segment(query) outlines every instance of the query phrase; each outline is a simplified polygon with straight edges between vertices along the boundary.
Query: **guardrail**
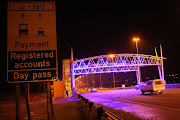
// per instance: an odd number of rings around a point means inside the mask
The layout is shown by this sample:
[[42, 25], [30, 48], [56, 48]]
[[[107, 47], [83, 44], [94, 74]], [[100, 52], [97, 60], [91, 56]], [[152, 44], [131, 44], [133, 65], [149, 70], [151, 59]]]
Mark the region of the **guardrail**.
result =
[[[165, 84], [165, 88], [169, 88], [180, 87], [180, 83], [174, 83], [170, 84]], [[130, 86], [132, 87], [127, 87], [124, 89], [136, 89], [136, 87], [134, 86]]]
[[124, 120], [120, 118], [107, 110], [98, 105], [97, 105], [91, 101], [87, 99], [81, 95], [80, 94], [76, 94], [76, 97], [79, 99], [83, 100], [85, 103], [86, 106], [88, 103], [89, 109], [90, 111], [93, 107], [96, 108], [97, 112], [97, 120], [101, 120], [101, 116], [103, 116], [110, 120]]
[[173, 84], [166, 84], [165, 87], [167, 88], [176, 87], [180, 87], [180, 83], [175, 83]]

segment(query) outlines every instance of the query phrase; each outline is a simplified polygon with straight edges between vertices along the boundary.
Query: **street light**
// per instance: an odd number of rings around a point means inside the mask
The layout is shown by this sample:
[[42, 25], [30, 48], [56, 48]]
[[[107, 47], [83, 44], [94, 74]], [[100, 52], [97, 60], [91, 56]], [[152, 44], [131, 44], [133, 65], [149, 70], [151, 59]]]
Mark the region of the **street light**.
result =
[[[115, 80], [114, 71], [113, 74], [114, 87], [115, 89]], [[110, 56], [111, 59], [112, 57], [112, 61], [113, 63], [113, 59], [114, 55], [112, 54], [108, 55]]]
[[141, 39], [139, 38], [134, 38], [133, 39], [136, 43], [136, 47], [137, 53], [138, 55], [138, 43], [137, 42]]
[[92, 69], [92, 89], [94, 87], [93, 80], [93, 75], [94, 69], [92, 67], [91, 71]]
[[100, 74], [100, 86], [102, 89], [102, 85], [101, 76], [101, 72]]
[[109, 57], [112, 58], [115, 56], [112, 54], [110, 54]]
[[[142, 83], [141, 74], [140, 66], [138, 65], [138, 71], [136, 71], [137, 81], [137, 82], [139, 85], [141, 81]], [[139, 38], [135, 38], [134, 36], [133, 40], [136, 42], [136, 46], [137, 54], [139, 54], [138, 51], [138, 43], [137, 42], [141, 39]], [[138, 63], [139, 63], [139, 57], [138, 59]]]

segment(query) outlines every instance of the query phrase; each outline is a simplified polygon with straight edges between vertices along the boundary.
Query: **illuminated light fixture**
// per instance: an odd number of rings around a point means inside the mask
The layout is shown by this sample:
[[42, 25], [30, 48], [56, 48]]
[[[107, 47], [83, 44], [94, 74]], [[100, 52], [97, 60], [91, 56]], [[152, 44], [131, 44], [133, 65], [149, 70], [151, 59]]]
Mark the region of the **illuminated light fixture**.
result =
[[133, 38], [134, 41], [139, 41], [141, 39], [139, 38]]
[[111, 57], [111, 58], [115, 56], [112, 54], [110, 54], [109, 57]]
[[133, 40], [136, 42], [136, 47], [137, 53], [138, 55], [138, 40], [139, 42], [140, 38], [135, 38], [134, 36]]

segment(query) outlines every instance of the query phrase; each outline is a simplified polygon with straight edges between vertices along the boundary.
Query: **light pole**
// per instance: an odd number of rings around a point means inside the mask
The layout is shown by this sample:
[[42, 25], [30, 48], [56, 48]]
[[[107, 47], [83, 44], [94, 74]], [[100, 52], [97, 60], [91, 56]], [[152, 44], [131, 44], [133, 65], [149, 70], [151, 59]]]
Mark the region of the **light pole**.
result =
[[93, 74], [94, 69], [92, 69], [92, 88], [94, 88], [94, 85]]
[[92, 73], [92, 89], [94, 86], [93, 75]]
[[[115, 89], [115, 79], [114, 72], [116, 71], [113, 71], [113, 75], [114, 87]], [[111, 59], [112, 57], [112, 61], [113, 63], [113, 59], [114, 55], [112, 54], [108, 55], [110, 56]]]
[[83, 77], [83, 90], [85, 87], [84, 76], [83, 74], [82, 79]]
[[102, 85], [101, 76], [101, 72], [100, 74], [100, 86], [102, 89]]
[[136, 43], [136, 47], [137, 53], [138, 55], [138, 41], [141, 39], [139, 38], [133, 38], [133, 39]]
[[87, 77], [87, 91], [88, 89], [88, 83], [89, 85], [88, 80], [88, 74]]
[[113, 71], [113, 75], [114, 85], [114, 89], [115, 87], [115, 76]]
[[[141, 76], [140, 66], [138, 65], [138, 70], [136, 71], [137, 83], [138, 84], [140, 84], [141, 81], [142, 83]], [[138, 49], [138, 41], [141, 39], [139, 38], [133, 38], [133, 39], [136, 43], [137, 56], [139, 54]], [[138, 59], [138, 63], [139, 65], [139, 57], [136, 59]]]

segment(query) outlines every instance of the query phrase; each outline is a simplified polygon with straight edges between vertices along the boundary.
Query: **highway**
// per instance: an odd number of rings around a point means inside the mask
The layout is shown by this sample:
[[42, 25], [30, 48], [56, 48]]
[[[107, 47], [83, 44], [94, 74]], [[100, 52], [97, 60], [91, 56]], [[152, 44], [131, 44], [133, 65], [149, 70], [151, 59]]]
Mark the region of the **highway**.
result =
[[155, 93], [152, 95], [151, 96], [149, 92], [145, 93], [145, 95], [142, 95], [140, 90], [130, 89], [114, 90], [108, 91], [104, 91], [87, 93], [83, 93], [80, 95], [82, 95], [86, 98], [97, 104], [101, 104], [106, 106], [115, 108], [116, 109], [121, 109], [127, 112], [130, 112], [135, 114], [143, 118], [147, 118], [155, 120], [179, 120], [180, 118], [180, 88], [166, 88], [166, 90], [162, 93], [164, 94]]

